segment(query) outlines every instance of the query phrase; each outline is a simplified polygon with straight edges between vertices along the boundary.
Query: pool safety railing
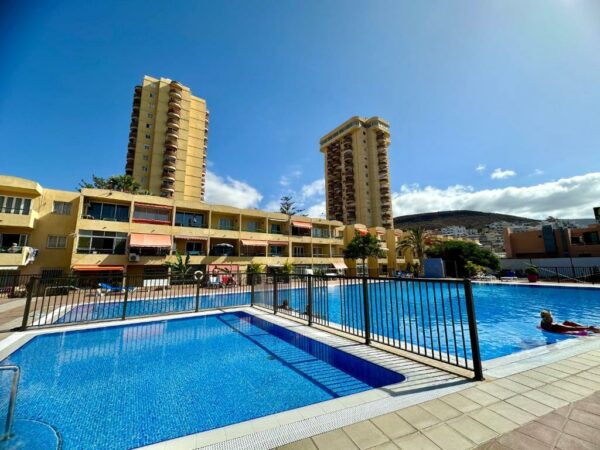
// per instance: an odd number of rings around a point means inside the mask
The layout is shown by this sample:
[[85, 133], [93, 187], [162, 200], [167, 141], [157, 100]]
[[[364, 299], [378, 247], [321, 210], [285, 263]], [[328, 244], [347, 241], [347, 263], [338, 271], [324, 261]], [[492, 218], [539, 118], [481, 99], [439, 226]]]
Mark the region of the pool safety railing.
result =
[[228, 272], [219, 274], [174, 276], [129, 275], [61, 277], [46, 279], [32, 276], [27, 286], [27, 297], [21, 330], [35, 328], [118, 320], [246, 306], [252, 306], [305, 323], [356, 337], [368, 344], [377, 344], [471, 371], [476, 379], [483, 379], [471, 282], [460, 279], [417, 279], [346, 276], [325, 276], [297, 274]]
[[537, 266], [540, 280], [561, 283], [589, 283], [593, 284], [600, 283], [600, 267], [595, 267], [591, 266], [587, 267], [580, 266], [548, 267], [541, 267]]
[[12, 365], [4, 365], [0, 367], [0, 371], [9, 371], [13, 372], [10, 391], [7, 415], [3, 434], [0, 437], [0, 441], [4, 441], [9, 439], [12, 435], [12, 427], [16, 402], [18, 387], [20, 376], [20, 370], [18, 366]]
[[365, 277], [338, 277], [332, 282], [330, 278], [311, 275], [275, 275], [271, 280], [272, 288], [267, 290], [253, 290], [252, 305], [266, 308], [276, 314], [290, 316], [303, 320], [308, 324], [334, 329], [361, 338], [368, 345], [375, 343], [472, 371], [475, 379], [482, 380], [483, 376], [471, 282], [463, 279], [412, 279]]

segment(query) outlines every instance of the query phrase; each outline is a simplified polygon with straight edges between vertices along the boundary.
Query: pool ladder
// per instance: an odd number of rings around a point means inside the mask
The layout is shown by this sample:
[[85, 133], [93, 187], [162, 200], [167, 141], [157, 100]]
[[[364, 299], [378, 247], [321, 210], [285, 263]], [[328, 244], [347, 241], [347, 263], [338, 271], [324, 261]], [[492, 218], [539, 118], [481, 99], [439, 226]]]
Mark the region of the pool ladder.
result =
[[13, 365], [5, 365], [0, 367], [0, 371], [13, 371], [13, 377], [11, 386], [9, 403], [8, 408], [7, 416], [4, 433], [0, 437], [0, 441], [8, 440], [11, 436], [11, 432], [13, 421], [14, 411], [16, 402], [16, 398], [18, 389], [18, 385], [20, 377], [20, 367]]

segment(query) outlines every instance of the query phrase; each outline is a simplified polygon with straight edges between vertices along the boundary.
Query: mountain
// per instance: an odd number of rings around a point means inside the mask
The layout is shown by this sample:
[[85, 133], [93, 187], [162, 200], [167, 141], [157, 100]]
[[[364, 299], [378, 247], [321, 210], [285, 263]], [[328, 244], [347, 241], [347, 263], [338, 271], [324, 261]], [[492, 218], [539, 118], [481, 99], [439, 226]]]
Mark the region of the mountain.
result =
[[417, 227], [422, 227], [426, 229], [439, 229], [446, 226], [464, 226], [468, 228], [480, 229], [489, 224], [503, 221], [517, 224], [528, 223], [537, 223], [539, 220], [516, 216], [467, 210], [456, 210], [452, 211], [445, 211], [398, 216], [394, 218], [394, 228], [405, 229]]

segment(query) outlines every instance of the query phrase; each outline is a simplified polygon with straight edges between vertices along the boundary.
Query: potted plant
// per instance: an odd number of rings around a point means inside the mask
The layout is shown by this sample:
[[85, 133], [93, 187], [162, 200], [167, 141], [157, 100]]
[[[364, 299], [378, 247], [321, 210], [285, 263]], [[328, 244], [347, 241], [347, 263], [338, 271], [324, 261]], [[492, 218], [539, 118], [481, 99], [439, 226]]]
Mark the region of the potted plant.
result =
[[526, 267], [525, 272], [526, 274], [529, 282], [537, 282], [539, 278], [539, 274], [538, 270], [535, 266], [531, 266], [527, 268]]
[[252, 285], [259, 284], [261, 281], [260, 277], [262, 272], [262, 265], [255, 263], [251, 263], [246, 267], [247, 283], [248, 285]]

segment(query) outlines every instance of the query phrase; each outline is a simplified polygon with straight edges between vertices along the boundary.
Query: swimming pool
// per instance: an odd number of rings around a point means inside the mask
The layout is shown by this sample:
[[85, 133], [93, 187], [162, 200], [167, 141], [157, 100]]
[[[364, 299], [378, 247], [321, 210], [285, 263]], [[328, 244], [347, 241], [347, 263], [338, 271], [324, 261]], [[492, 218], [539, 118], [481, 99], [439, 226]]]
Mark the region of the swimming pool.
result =
[[[483, 284], [473, 283], [473, 291], [482, 359], [488, 360], [573, 338], [575, 337], [546, 332], [538, 329], [540, 309], [551, 309], [557, 320], [569, 320], [590, 324], [600, 325], [600, 288], [573, 288], [546, 286]], [[360, 285], [345, 286], [346, 292], [342, 293], [339, 286], [330, 285], [327, 289], [327, 295], [315, 295], [315, 311], [319, 311], [330, 323], [339, 324], [343, 322], [343, 300], [357, 302], [356, 309], [361, 310]], [[127, 317], [143, 316], [158, 311], [162, 313], [193, 311], [196, 305], [193, 296], [152, 300], [138, 300], [127, 303]], [[79, 306], [65, 313], [56, 323], [77, 321], [82, 317], [94, 320], [120, 318], [123, 311], [123, 303], [91, 303]], [[250, 293], [225, 294], [200, 295], [200, 309], [244, 305], [250, 304]], [[306, 308], [306, 294], [302, 289], [282, 289], [279, 293], [280, 302], [284, 299], [288, 300], [291, 307], [297, 311], [304, 312]], [[433, 347], [445, 350], [456, 343], [459, 355], [463, 354], [464, 345], [470, 354], [468, 338], [464, 344], [461, 339], [454, 340], [450, 332], [449, 344], [433, 342]], [[414, 320], [407, 331], [396, 328], [390, 337], [411, 339], [406, 335], [413, 331], [412, 341], [417, 342]], [[379, 318], [376, 313], [372, 319], [372, 332], [388, 335], [390, 330], [378, 328]], [[256, 303], [269, 304], [268, 294], [256, 292]], [[461, 312], [464, 325], [468, 322], [464, 308]], [[411, 302], [411, 288], [405, 302]], [[383, 314], [388, 312], [381, 310], [374, 312]], [[448, 311], [456, 316], [459, 311]], [[358, 328], [365, 328], [359, 324]]]
[[20, 365], [22, 374], [15, 418], [40, 420], [51, 425], [61, 434], [64, 449], [83, 448], [123, 449], [136, 447], [208, 430], [403, 381], [401, 375], [243, 312], [231, 312], [191, 318], [181, 318], [148, 323], [41, 335], [34, 338], [1, 363]]

